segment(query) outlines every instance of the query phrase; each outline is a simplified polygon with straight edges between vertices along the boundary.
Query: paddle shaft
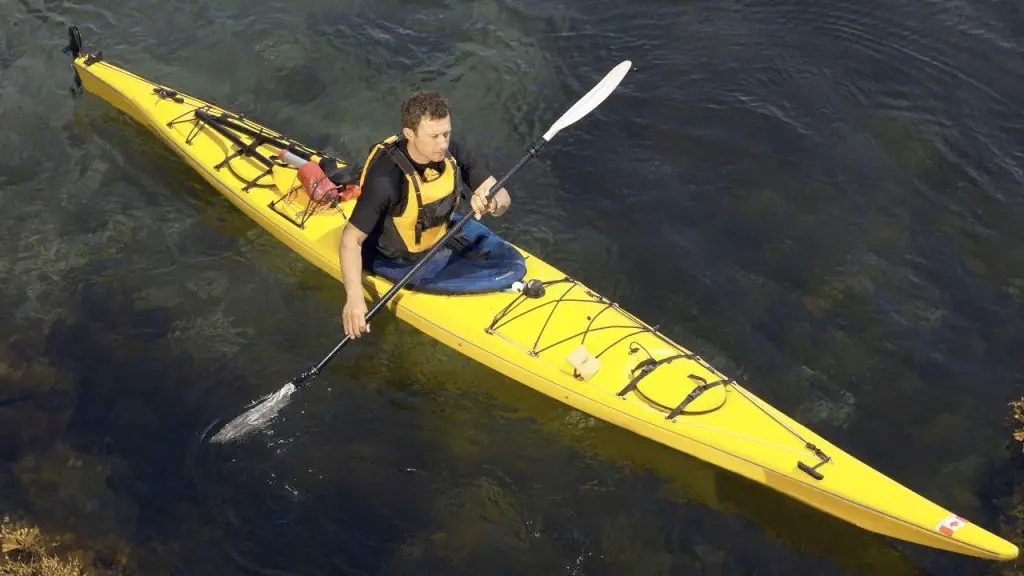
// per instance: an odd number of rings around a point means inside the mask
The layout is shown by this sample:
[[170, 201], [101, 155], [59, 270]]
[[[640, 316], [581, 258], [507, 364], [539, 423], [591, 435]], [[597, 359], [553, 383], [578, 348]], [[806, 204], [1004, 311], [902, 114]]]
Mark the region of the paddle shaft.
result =
[[[472, 217], [472, 213], [467, 213], [437, 242], [416, 263], [410, 271], [387, 291], [368, 312], [365, 318], [365, 322], [369, 322], [410, 280], [451, 238], [457, 234]], [[486, 199], [488, 203], [495, 193], [503, 188], [507, 182], [533, 158], [537, 156], [547, 141], [542, 137], [530, 147], [527, 153], [520, 159], [516, 165], [490, 188], [486, 194]], [[294, 383], [296, 387], [300, 388], [305, 386], [311, 377], [316, 375], [353, 339], [347, 334], [344, 339], [318, 364], [301, 375]]]
[[[624, 60], [607, 73], [603, 79], [582, 97], [553, 124], [543, 136], [534, 143], [520, 161], [503, 177], [492, 186], [485, 196], [485, 201], [489, 202], [493, 195], [499, 190], [531, 159], [537, 156], [540, 151], [558, 132], [579, 120], [591, 112], [612, 93], [624, 77], [632, 64], [630, 60]], [[422, 267], [433, 256], [467, 223], [472, 216], [468, 213], [437, 242], [428, 251], [403, 278], [393, 285], [365, 316], [365, 321], [369, 322]], [[351, 339], [348, 335], [318, 364], [303, 374], [293, 383], [296, 388], [304, 387], [311, 377], [319, 373], [323, 368]]]

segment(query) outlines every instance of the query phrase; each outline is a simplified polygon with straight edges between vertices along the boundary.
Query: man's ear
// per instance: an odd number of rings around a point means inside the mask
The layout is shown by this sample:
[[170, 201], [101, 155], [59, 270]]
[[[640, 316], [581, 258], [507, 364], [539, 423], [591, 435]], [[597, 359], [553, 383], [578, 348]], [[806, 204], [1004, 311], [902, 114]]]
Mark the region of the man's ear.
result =
[[414, 131], [409, 128], [405, 127], [403, 127], [402, 131], [403, 135], [406, 139], [407, 140], [412, 140], [415, 135]]

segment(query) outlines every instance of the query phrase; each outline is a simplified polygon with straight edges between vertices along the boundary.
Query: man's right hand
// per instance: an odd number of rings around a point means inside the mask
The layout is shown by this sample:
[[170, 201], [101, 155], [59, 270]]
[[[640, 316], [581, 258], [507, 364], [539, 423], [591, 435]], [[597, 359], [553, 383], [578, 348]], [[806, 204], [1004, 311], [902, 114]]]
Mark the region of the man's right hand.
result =
[[364, 299], [361, 293], [357, 297], [348, 296], [343, 310], [342, 317], [345, 333], [351, 338], [355, 339], [370, 331], [370, 326], [364, 321], [367, 313], [367, 307]]
[[346, 300], [342, 314], [342, 320], [346, 334], [351, 338], [359, 338], [363, 333], [371, 331], [365, 320], [367, 309], [361, 285], [361, 276], [362, 262], [361, 247], [367, 235], [349, 222], [344, 228], [339, 246], [339, 256], [346, 296]]

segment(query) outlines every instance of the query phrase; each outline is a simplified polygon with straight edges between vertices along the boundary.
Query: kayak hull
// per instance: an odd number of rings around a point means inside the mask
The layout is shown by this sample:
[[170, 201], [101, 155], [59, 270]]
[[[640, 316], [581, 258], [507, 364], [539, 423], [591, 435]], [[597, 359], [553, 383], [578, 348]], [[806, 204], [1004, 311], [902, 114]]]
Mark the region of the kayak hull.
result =
[[[456, 295], [422, 293], [404, 288], [386, 307], [400, 319], [456, 351], [526, 386], [590, 415], [740, 475], [867, 530], [930, 547], [988, 559], [1007, 560], [1017, 557], [1017, 547], [925, 498], [860, 461], [765, 402], [734, 380], [727, 378], [700, 357], [543, 260], [516, 246], [526, 262], [526, 276], [544, 286], [543, 294], [531, 296], [515, 290]], [[356, 199], [318, 205], [300, 188], [295, 168], [273, 160], [283, 148], [315, 161], [327, 156], [236, 113], [138, 76], [95, 55], [83, 54], [74, 57], [74, 68], [84, 88], [147, 128], [243, 213], [292, 250], [340, 282], [339, 240]], [[393, 285], [387, 279], [364, 272], [361, 285], [366, 298], [375, 300]]]

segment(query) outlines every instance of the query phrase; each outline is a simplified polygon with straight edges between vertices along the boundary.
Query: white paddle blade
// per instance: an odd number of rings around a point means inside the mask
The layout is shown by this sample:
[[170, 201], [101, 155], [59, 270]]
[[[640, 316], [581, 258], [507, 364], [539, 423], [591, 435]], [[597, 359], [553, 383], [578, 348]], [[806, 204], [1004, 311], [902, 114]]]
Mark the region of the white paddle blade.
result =
[[607, 98], [618, 86], [628, 72], [632, 64], [630, 60], [625, 60], [612, 69], [604, 78], [557, 120], [543, 137], [545, 141], [549, 141], [561, 130], [574, 123], [591, 112]]

